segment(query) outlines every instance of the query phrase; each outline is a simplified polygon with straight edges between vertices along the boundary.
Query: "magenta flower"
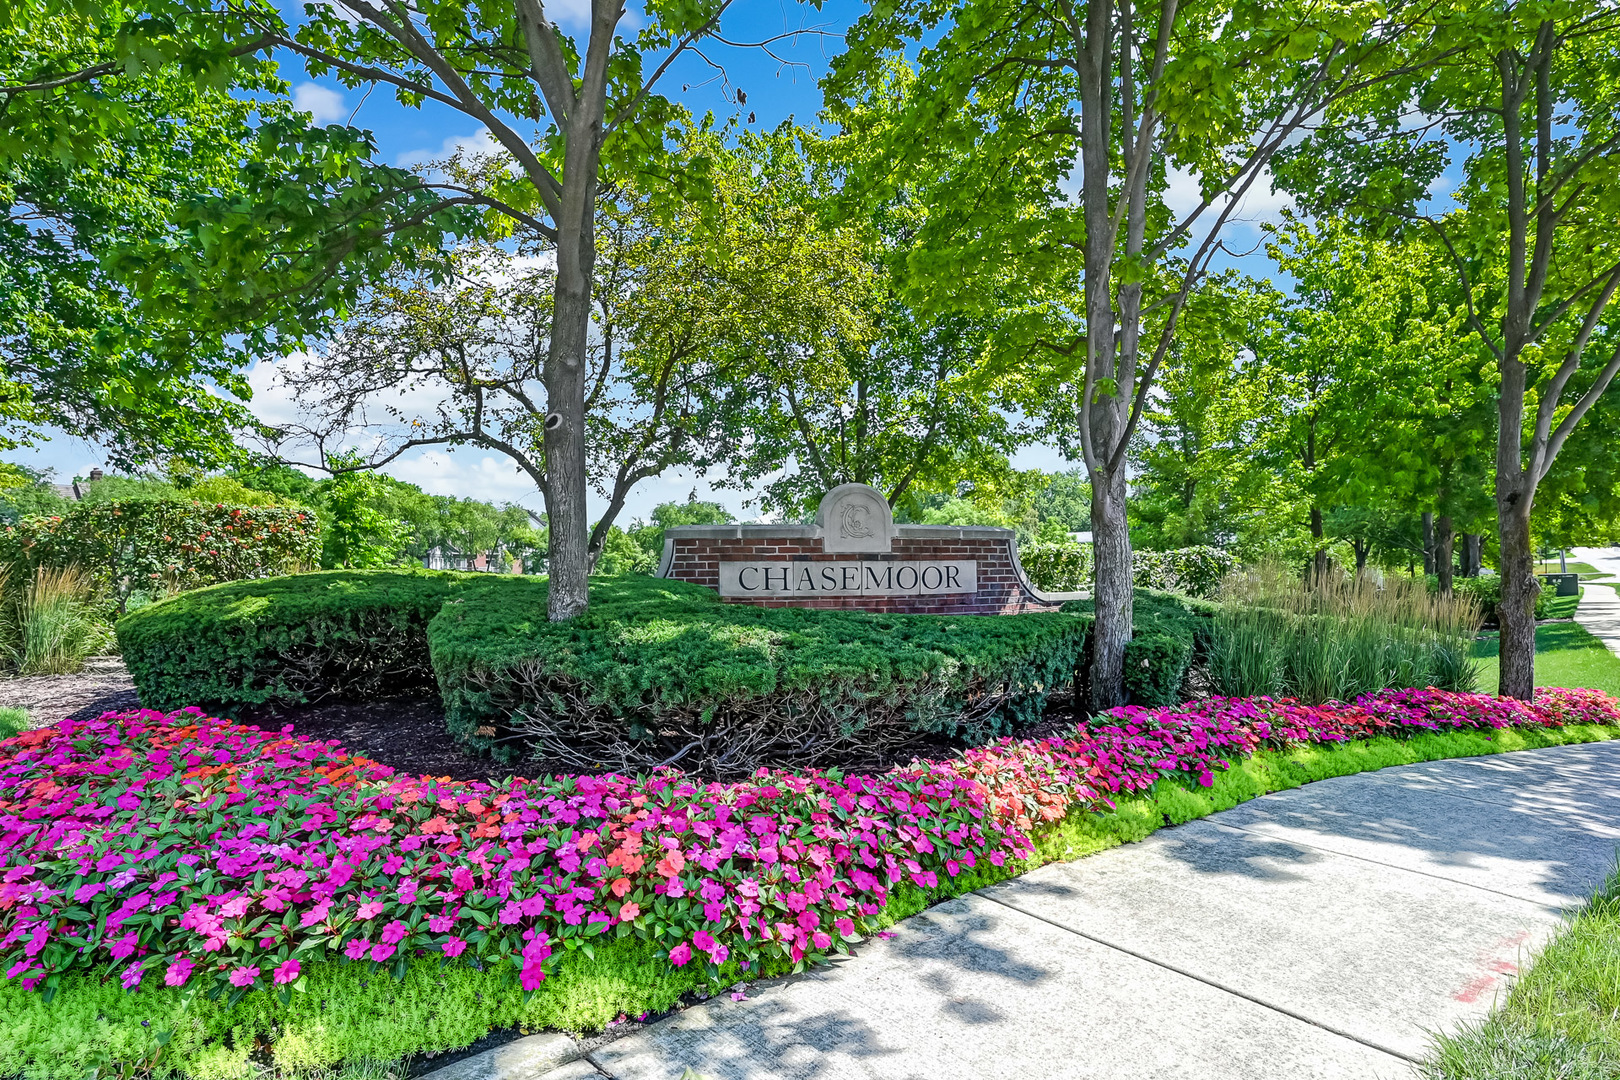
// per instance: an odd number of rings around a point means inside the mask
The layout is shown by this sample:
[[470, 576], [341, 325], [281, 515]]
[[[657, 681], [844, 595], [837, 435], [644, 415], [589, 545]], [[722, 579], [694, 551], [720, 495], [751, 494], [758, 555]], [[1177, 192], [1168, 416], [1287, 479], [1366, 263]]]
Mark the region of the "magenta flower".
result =
[[452, 936], [443, 944], [443, 951], [446, 956], [454, 958], [462, 954], [467, 947], [467, 943], [459, 937]]
[[296, 959], [289, 958], [274, 969], [273, 977], [276, 984], [290, 983], [298, 978], [300, 973], [300, 962]]
[[690, 946], [683, 942], [670, 950], [669, 957], [671, 963], [677, 967], [683, 966], [691, 960], [692, 950]]
[[251, 987], [256, 981], [260, 974], [260, 968], [256, 966], [241, 966], [232, 970], [228, 976], [228, 980], [232, 985], [240, 988]]
[[184, 985], [191, 975], [194, 965], [189, 957], [181, 956], [172, 962], [168, 967], [165, 973], [164, 981], [166, 986], [179, 986]]

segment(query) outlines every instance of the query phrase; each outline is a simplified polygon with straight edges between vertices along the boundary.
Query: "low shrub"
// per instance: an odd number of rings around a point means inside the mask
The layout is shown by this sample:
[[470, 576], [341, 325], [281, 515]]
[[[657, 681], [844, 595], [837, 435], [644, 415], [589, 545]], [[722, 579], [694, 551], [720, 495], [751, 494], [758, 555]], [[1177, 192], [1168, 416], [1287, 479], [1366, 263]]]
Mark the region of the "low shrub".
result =
[[853, 611], [765, 608], [720, 602], [711, 590], [680, 582], [629, 575], [592, 581], [589, 611], [566, 623], [546, 622], [546, 581], [514, 578], [463, 589], [429, 626], [429, 640], [452, 734], [469, 745], [517, 761], [526, 745], [583, 768], [639, 769], [674, 764], [715, 776], [744, 776], [762, 765], [865, 764], [927, 739], [955, 738], [977, 743], [1039, 719], [1050, 694], [1070, 686], [1089, 620], [1058, 613], [997, 617], [877, 614]]
[[[1456, 595], [1472, 598], [1481, 608], [1483, 625], [1493, 626], [1498, 625], [1497, 609], [1501, 596], [1501, 576], [1492, 574], [1475, 577], [1453, 577], [1453, 590]], [[1555, 590], [1545, 587], [1538, 577], [1537, 582], [1538, 590], [1535, 602], [1534, 617], [1538, 620], [1551, 619], [1557, 598]], [[1430, 575], [1427, 580], [1429, 592], [1438, 592], [1439, 586], [1438, 576]]]
[[177, 499], [141, 499], [124, 501], [79, 503], [59, 516], [25, 518], [0, 531], [0, 561], [32, 573], [39, 567], [58, 569], [75, 566], [90, 576], [94, 594], [123, 611], [132, 592], [160, 590], [182, 590], [215, 583], [281, 574], [313, 563], [319, 552], [319, 530], [314, 514], [306, 509], [202, 503]]
[[785, 969], [826, 955], [934, 899], [1005, 877], [1036, 860], [1092, 851], [1278, 788], [1369, 767], [1467, 752], [1596, 737], [1565, 725], [1620, 725], [1620, 703], [1592, 691], [1541, 691], [1534, 703], [1436, 691], [1395, 691], [1332, 707], [1267, 700], [1212, 700], [1172, 709], [1115, 709], [1061, 738], [1009, 740], [878, 777], [771, 773], [736, 784], [696, 784], [676, 774], [552, 778], [495, 785], [408, 779], [328, 745], [231, 725], [196, 714], [130, 713], [28, 733], [0, 745], [0, 955], [10, 980], [0, 992], [0, 1074], [67, 1080], [97, 1067], [126, 1075], [157, 1067], [205, 1080], [249, 1079], [264, 1059], [289, 1072], [465, 1045], [490, 1025], [597, 1027], [621, 1012], [672, 1005], [682, 991]]
[[1162, 552], [1138, 551], [1132, 553], [1133, 581], [1136, 586], [1208, 599], [1218, 592], [1223, 579], [1236, 568], [1236, 560], [1231, 554], [1219, 548], [1207, 546], [1195, 546]]
[[[1124, 682], [1131, 704], [1155, 707], [1170, 705], [1190, 696], [1187, 692], [1191, 671], [1206, 661], [1218, 605], [1208, 601], [1139, 586], [1133, 590], [1133, 637], [1124, 652]], [[1094, 601], [1087, 599], [1067, 602], [1062, 610], [1089, 615], [1094, 611]]]
[[197, 704], [226, 708], [270, 702], [294, 704], [320, 700], [395, 694], [433, 685], [426, 627], [465, 576], [446, 572], [392, 570], [388, 571], [328, 571], [219, 585], [182, 594], [127, 614], [116, 625], [119, 646], [143, 702], [162, 710]]
[[1093, 558], [1091, 545], [1072, 542], [1035, 541], [1018, 547], [1019, 561], [1031, 582], [1039, 589], [1056, 592], [1076, 591], [1089, 587], [1093, 579]]

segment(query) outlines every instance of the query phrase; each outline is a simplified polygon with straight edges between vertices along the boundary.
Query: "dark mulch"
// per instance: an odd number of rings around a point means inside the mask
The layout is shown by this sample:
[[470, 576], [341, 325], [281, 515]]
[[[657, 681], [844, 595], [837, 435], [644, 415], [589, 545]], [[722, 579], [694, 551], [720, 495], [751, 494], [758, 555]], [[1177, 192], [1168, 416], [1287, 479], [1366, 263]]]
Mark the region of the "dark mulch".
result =
[[544, 761], [526, 762], [516, 768], [464, 753], [448, 734], [443, 706], [437, 698], [408, 697], [356, 702], [334, 701], [302, 706], [266, 705], [234, 710], [233, 720], [272, 732], [290, 724], [299, 736], [315, 740], [335, 740], [351, 752], [385, 764], [402, 773], [452, 778], [458, 780], [497, 780], [509, 775], [538, 776], [550, 771]]
[[73, 674], [0, 679], [0, 706], [26, 708], [34, 726], [48, 726], [68, 718], [84, 719], [97, 717], [105, 712], [140, 708], [132, 680], [119, 657], [95, 657], [88, 660], [83, 671]]

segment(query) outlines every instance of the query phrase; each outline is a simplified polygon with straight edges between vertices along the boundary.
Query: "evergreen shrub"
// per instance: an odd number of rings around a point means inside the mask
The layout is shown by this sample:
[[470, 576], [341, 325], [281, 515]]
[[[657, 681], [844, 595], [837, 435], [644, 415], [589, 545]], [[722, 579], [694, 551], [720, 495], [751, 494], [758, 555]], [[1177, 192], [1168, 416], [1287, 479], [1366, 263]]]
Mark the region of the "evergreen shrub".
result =
[[[1190, 672], [1207, 659], [1217, 606], [1214, 602], [1138, 586], [1133, 593], [1133, 638], [1126, 646], [1124, 657], [1124, 682], [1131, 704], [1152, 707], [1168, 706], [1182, 701]], [[1068, 602], [1062, 610], [1090, 615], [1095, 608], [1092, 599]]]
[[138, 610], [117, 622], [118, 643], [144, 703], [164, 710], [199, 704], [229, 708], [264, 703], [299, 704], [330, 698], [346, 699], [405, 691], [434, 683], [427, 645], [427, 625], [466, 574], [404, 570], [370, 571], [340, 570], [230, 583], [185, 593]]
[[429, 626], [430, 645], [453, 736], [469, 745], [515, 761], [526, 745], [577, 767], [633, 770], [667, 764], [720, 776], [744, 775], [767, 763], [786, 766], [866, 763], [932, 737], [978, 742], [1040, 719], [1048, 695], [1070, 688], [1090, 620], [1058, 613], [994, 617], [886, 614], [725, 604], [708, 589], [680, 582], [629, 575], [592, 581], [589, 611], [566, 624], [545, 621], [547, 582], [538, 579], [493, 581], [463, 589]]
[[606, 766], [631, 771], [667, 764], [724, 776], [746, 775], [761, 765], [865, 764], [931, 739], [983, 740], [1040, 719], [1048, 696], [1069, 690], [1090, 620], [1070, 613], [998, 617], [876, 614], [727, 605], [702, 586], [632, 575], [593, 579], [588, 613], [565, 623], [547, 622], [547, 583], [536, 578], [391, 570], [323, 572], [212, 587], [152, 605], [119, 620], [119, 641], [144, 703], [163, 709], [353, 698], [438, 683], [452, 736], [471, 748], [516, 763], [533, 750], [591, 771]]

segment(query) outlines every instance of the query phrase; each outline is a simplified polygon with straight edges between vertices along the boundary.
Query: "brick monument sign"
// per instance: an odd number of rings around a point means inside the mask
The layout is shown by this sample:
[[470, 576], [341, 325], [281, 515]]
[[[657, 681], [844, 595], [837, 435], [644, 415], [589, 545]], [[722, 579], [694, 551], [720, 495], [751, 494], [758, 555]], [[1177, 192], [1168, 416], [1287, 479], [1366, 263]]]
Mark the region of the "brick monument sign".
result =
[[815, 525], [764, 524], [681, 526], [667, 528], [658, 576], [715, 588], [724, 601], [772, 607], [789, 606], [932, 614], [1009, 614], [1057, 610], [1063, 603], [1089, 593], [1045, 593], [1032, 585], [1019, 563], [1015, 535], [1011, 529], [970, 526], [896, 525], [883, 494], [864, 484], [844, 484], [828, 492], [821, 501]]

